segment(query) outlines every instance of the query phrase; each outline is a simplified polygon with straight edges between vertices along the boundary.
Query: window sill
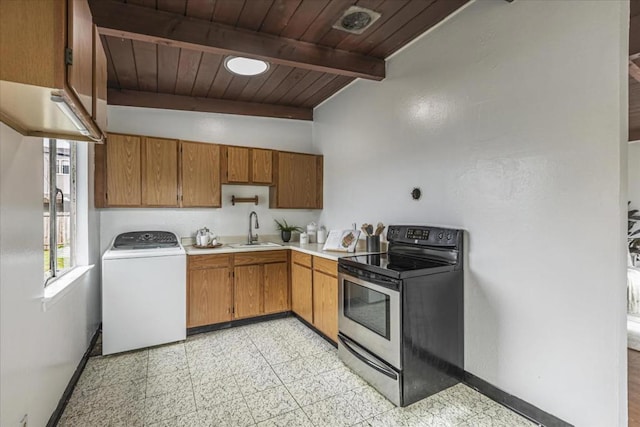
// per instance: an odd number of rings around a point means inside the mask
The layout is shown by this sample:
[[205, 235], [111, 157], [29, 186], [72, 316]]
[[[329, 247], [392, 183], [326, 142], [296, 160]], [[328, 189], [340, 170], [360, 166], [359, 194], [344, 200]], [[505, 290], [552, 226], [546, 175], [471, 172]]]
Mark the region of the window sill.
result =
[[95, 266], [93, 265], [87, 265], [85, 266], [78, 266], [73, 269], [51, 283], [44, 290], [44, 295], [42, 299], [42, 311], [46, 312], [51, 307], [57, 303], [62, 297], [68, 293], [80, 283], [83, 276]]

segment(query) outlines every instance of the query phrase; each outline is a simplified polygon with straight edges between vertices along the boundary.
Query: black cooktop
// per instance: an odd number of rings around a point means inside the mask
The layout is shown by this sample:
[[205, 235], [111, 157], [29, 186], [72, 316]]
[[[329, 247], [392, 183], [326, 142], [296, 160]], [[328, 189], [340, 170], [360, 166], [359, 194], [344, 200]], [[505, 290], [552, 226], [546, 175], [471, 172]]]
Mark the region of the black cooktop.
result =
[[339, 265], [367, 271], [385, 276], [399, 279], [454, 270], [455, 266], [449, 263], [426, 259], [422, 259], [387, 253], [386, 254], [368, 255], [363, 255], [348, 257], [343, 257], [339, 259]]
[[427, 269], [445, 266], [448, 264], [426, 259], [421, 259], [403, 256], [391, 254], [380, 254], [378, 255], [364, 255], [349, 257], [345, 259], [361, 264], [364, 264], [398, 272]]
[[461, 252], [463, 231], [438, 227], [393, 225], [388, 229], [389, 252], [382, 254], [353, 256], [340, 258], [339, 265], [342, 269], [353, 274], [360, 274], [358, 270], [391, 278], [398, 279], [434, 274], [447, 271], [460, 270], [462, 266]]

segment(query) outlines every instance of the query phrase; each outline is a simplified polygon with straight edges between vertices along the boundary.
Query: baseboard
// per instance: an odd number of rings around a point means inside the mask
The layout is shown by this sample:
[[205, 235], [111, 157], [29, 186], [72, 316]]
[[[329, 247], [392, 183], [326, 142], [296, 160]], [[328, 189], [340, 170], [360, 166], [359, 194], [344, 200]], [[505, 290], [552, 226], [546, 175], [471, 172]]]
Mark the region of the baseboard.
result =
[[52, 414], [46, 426], [49, 427], [55, 427], [58, 423], [66, 407], [74, 389], [87, 363], [89, 356], [97, 341], [100, 334], [102, 324], [100, 324], [94, 334], [87, 349], [84, 354], [62, 395], [56, 408]]
[[255, 317], [214, 324], [190, 328], [187, 329], [187, 336], [219, 330], [261, 322], [265, 321], [278, 319], [292, 316], [292, 311], [285, 311], [287, 312], [276, 313]]
[[482, 379], [470, 373], [465, 371], [463, 381], [466, 385], [504, 406], [526, 418], [533, 422], [546, 427], [573, 427], [572, 425], [552, 415], [517, 397], [505, 392]]

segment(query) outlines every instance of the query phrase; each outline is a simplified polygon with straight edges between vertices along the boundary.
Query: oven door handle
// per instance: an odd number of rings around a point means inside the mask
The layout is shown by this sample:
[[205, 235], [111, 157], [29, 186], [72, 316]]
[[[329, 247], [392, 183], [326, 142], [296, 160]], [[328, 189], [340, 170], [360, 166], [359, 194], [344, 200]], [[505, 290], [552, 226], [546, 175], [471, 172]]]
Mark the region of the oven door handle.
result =
[[372, 283], [393, 290], [398, 291], [401, 280], [385, 277], [378, 274], [369, 274], [358, 269], [348, 266], [343, 265], [339, 265], [339, 274], [348, 277], [359, 280], [365, 282]]
[[339, 340], [350, 353], [362, 362], [379, 372], [394, 380], [397, 380], [397, 373], [391, 369], [383, 365], [377, 363], [364, 356], [356, 349], [357, 345], [349, 339], [341, 335], [337, 335]]

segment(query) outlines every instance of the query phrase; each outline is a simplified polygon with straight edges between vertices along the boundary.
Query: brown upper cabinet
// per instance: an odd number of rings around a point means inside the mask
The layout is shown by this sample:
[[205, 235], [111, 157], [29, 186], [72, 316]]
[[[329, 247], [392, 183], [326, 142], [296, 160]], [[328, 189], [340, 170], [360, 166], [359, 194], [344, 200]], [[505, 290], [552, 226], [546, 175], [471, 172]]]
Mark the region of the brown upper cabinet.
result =
[[252, 182], [258, 184], [271, 184], [273, 180], [272, 168], [273, 164], [273, 150], [259, 149], [255, 148], [251, 150], [252, 166]]
[[270, 208], [298, 208], [321, 209], [323, 204], [323, 156], [285, 152], [277, 152], [274, 157], [275, 163], [275, 175], [274, 180], [275, 186], [270, 188]]
[[221, 207], [220, 169], [220, 146], [213, 144], [181, 141], [181, 207]]
[[144, 148], [142, 162], [142, 205], [153, 207], [177, 207], [179, 202], [178, 195], [178, 141], [169, 139], [143, 137]]
[[226, 184], [245, 184], [268, 185], [272, 184], [273, 150], [243, 147], [229, 146], [224, 146], [222, 150], [222, 182]]
[[86, 111], [92, 115], [93, 113], [93, 65], [94, 61], [93, 52], [94, 48], [93, 23], [90, 9], [87, 1], [83, 0], [69, 0], [67, 3], [67, 48], [70, 48], [72, 53], [72, 60], [67, 62], [67, 81], [68, 85], [73, 91]]
[[[173, 207], [178, 206], [178, 140], [142, 137], [129, 135], [110, 134], [106, 146], [106, 194], [105, 201], [107, 206], [116, 207], [132, 207], [139, 206], [162, 207]], [[99, 177], [98, 166], [96, 163], [96, 181]], [[100, 195], [96, 193], [96, 202]]]
[[[107, 143], [105, 144], [106, 152], [106, 195], [105, 200], [107, 205], [119, 207], [124, 206], [140, 206], [142, 201], [141, 194], [141, 137], [129, 135], [110, 134]], [[103, 148], [101, 147], [96, 147], [96, 154]], [[96, 192], [96, 202], [100, 194]], [[98, 181], [98, 176], [96, 176], [96, 185]], [[95, 166], [100, 166], [97, 162]]]
[[[87, 0], [32, 0], [28, 1], [0, 1], [0, 49], [2, 56], [0, 63], [0, 120], [24, 135], [56, 137], [66, 137], [78, 140], [102, 140], [104, 128], [101, 124], [100, 111], [94, 112], [94, 98], [97, 91], [106, 100], [106, 63], [99, 52], [94, 52], [99, 42], [95, 40], [95, 30]], [[81, 130], [65, 113], [59, 105], [66, 105], [66, 110], [71, 111], [86, 130]]]
[[107, 63], [106, 54], [99, 35], [97, 27], [94, 24], [93, 39], [94, 46], [93, 77], [93, 119], [99, 128], [106, 131], [107, 127]]
[[249, 183], [249, 170], [250, 166], [249, 157], [250, 148], [242, 147], [224, 147], [226, 168], [226, 178], [225, 182], [230, 183]]
[[259, 148], [224, 146], [215, 144], [142, 136], [109, 134], [109, 139], [113, 138], [113, 143], [106, 142], [105, 146], [95, 146], [95, 207], [221, 207], [221, 184], [238, 184], [269, 185], [269, 208], [306, 209], [322, 209], [323, 187], [323, 156], [309, 154], [285, 152]]

